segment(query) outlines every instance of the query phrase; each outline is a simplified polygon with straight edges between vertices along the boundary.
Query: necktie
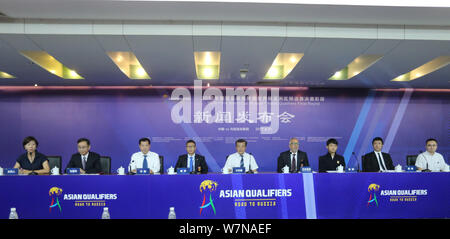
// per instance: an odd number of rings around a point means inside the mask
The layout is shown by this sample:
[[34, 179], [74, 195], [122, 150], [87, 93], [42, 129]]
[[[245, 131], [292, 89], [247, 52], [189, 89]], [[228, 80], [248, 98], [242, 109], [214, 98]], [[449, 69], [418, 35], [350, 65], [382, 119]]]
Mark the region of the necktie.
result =
[[296, 155], [294, 152], [293, 156], [291, 168], [292, 172], [295, 172], [296, 168]]
[[147, 155], [144, 155], [143, 167], [144, 169], [148, 168]]
[[188, 157], [190, 158], [190, 163], [191, 171], [190, 169], [191, 172], [194, 171], [194, 167], [195, 167], [194, 163], [193, 158], [192, 156]]
[[244, 162], [243, 155], [239, 155], [241, 156], [240, 167], [244, 167]]
[[384, 162], [382, 161], [384, 161], [381, 155], [381, 153], [377, 153], [378, 159], [379, 159], [380, 169], [384, 170], [382, 171], [386, 170], [385, 165], [384, 167]]
[[86, 162], [86, 156], [83, 156], [82, 159], [82, 164], [83, 170], [85, 170]]

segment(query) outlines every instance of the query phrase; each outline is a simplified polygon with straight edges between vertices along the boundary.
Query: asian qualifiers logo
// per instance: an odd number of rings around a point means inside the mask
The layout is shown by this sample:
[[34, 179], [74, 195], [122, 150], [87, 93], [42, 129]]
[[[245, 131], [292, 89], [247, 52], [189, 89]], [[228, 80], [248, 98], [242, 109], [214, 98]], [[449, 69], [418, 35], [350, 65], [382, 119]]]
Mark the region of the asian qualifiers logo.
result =
[[370, 204], [375, 203], [378, 208], [378, 203], [376, 195], [376, 192], [379, 191], [380, 187], [380, 185], [374, 184], [370, 184], [368, 188], [368, 191], [370, 195], [368, 202], [367, 201], [367, 205], [369, 208]]
[[62, 193], [64, 191], [60, 188], [56, 187], [52, 187], [49, 192], [49, 196], [50, 196], [52, 200], [50, 205], [49, 208], [50, 213], [52, 208], [57, 206], [59, 208], [60, 212], [62, 211], [61, 206], [59, 201], [59, 197]]
[[[203, 201], [201, 206], [200, 207], [200, 216], [201, 214], [203, 209], [209, 207], [210, 205], [214, 212], [214, 216], [216, 213], [216, 212], [212, 197], [212, 193], [216, 191], [218, 185], [217, 182], [215, 182], [211, 180], [206, 180], [202, 182], [200, 186], [200, 191], [203, 195]], [[208, 192], [209, 192], [209, 202], [206, 204], [205, 204]]]

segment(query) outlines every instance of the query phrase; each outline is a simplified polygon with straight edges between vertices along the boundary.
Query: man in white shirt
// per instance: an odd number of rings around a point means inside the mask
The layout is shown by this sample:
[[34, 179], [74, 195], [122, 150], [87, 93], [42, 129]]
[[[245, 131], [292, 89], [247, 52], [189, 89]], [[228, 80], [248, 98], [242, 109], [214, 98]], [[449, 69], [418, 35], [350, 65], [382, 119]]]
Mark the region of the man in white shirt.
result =
[[136, 173], [138, 168], [147, 168], [150, 170], [150, 174], [159, 173], [160, 169], [160, 164], [159, 155], [156, 153], [150, 151], [151, 144], [150, 139], [146, 138], [142, 138], [139, 140], [139, 144], [140, 152], [134, 153], [131, 158], [129, 166], [129, 170], [133, 173]]
[[419, 154], [416, 160], [415, 166], [416, 166], [418, 170], [428, 170], [437, 172], [441, 171], [445, 171], [448, 166], [445, 162], [444, 158], [441, 154], [436, 152], [437, 148], [437, 140], [435, 139], [428, 139], [426, 142], [426, 152]]
[[253, 155], [246, 153], [247, 142], [243, 139], [238, 139], [235, 143], [236, 148], [237, 152], [228, 156], [225, 164], [224, 169], [231, 173], [234, 167], [244, 167], [246, 172], [258, 173], [257, 172], [257, 170], [258, 166]]

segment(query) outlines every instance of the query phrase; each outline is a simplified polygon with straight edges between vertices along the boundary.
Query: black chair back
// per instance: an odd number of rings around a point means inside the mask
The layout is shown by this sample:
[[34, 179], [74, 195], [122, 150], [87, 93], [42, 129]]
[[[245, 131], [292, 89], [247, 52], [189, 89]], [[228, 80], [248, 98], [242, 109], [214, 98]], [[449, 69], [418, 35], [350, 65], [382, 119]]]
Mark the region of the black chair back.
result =
[[62, 174], [62, 157], [60, 156], [47, 156], [48, 161], [50, 170], [50, 175], [51, 173], [51, 171], [55, 166], [59, 168], [59, 174]]
[[160, 155], [159, 154], [160, 166], [160, 174], [164, 174], [164, 156]]
[[364, 163], [365, 159], [364, 155], [362, 155], [361, 158], [361, 165], [362, 163], [361, 168], [361, 172], [365, 172], [364, 164], [365, 165]]
[[102, 156], [100, 158], [100, 162], [103, 175], [104, 174], [111, 174], [111, 157], [107, 156]]
[[407, 166], [414, 166], [418, 155], [408, 155], [407, 154], [406, 159]]

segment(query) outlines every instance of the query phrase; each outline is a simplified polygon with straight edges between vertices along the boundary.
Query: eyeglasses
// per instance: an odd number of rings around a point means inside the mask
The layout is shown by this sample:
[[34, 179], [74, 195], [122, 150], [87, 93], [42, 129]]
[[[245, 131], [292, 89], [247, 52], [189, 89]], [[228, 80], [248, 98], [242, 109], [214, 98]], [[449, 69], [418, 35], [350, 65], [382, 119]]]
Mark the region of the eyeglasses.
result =
[[290, 143], [290, 145], [298, 145], [300, 143]]

